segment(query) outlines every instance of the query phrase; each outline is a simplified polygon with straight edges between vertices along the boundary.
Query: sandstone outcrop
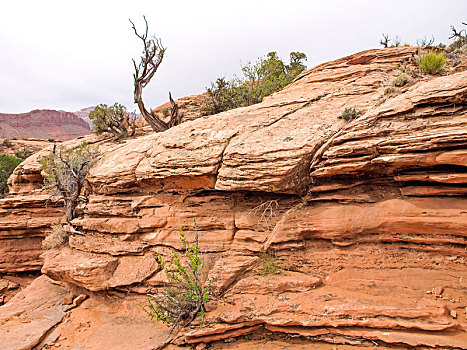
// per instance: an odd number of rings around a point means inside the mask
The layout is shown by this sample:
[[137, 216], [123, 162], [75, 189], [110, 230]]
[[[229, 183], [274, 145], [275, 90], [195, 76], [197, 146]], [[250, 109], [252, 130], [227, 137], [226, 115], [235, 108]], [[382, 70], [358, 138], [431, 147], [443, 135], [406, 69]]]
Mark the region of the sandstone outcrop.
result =
[[20, 139], [27, 138], [54, 139], [63, 141], [86, 135], [90, 133], [90, 129], [88, 123], [72, 113], [68, 112], [52, 110], [34, 110], [30, 112], [18, 114], [12, 114], [0, 113], [0, 138], [16, 138]]
[[[108, 145], [102, 159], [89, 173], [86, 191], [88, 202], [74, 223], [84, 235], [71, 235], [69, 246], [45, 252], [42, 272], [54, 280], [83, 288], [97, 295], [122, 292], [134, 295], [157, 291], [165, 283], [165, 277], [153, 259], [157, 251], [167, 257], [172, 249], [180, 249], [179, 228], [191, 242], [197, 231], [206, 262], [206, 277], [215, 277], [212, 300], [208, 305], [205, 328], [184, 329], [175, 341], [178, 345], [214, 342], [262, 332], [269, 337], [289, 335], [294, 339], [358, 345], [415, 346], [446, 348], [464, 348], [467, 343], [467, 256], [466, 252], [467, 220], [467, 71], [464, 62], [440, 76], [427, 76], [418, 71], [414, 61], [418, 48], [401, 47], [366, 51], [315, 67], [301, 74], [292, 84], [267, 98], [260, 104], [186, 122], [165, 132], [136, 138], [119, 145]], [[37, 156], [27, 160], [9, 181], [17, 195], [21, 195], [21, 188], [38, 185]], [[415, 82], [393, 94], [384, 94], [385, 90], [399, 73], [397, 65], [409, 66], [414, 72]], [[264, 251], [272, 252], [282, 268], [280, 274], [264, 276], [257, 273]], [[359, 108], [364, 114], [349, 122], [338, 118], [347, 107]]]

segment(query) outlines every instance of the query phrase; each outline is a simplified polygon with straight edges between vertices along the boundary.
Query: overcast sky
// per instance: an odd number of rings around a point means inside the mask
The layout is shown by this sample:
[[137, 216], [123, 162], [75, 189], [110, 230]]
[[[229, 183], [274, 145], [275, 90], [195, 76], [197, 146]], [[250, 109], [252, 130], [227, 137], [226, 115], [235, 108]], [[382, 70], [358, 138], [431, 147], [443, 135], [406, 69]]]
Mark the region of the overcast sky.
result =
[[132, 58], [138, 56], [142, 50], [141, 42], [133, 33], [128, 18], [132, 19], [140, 30], [144, 28], [143, 13], [148, 20], [150, 33], [160, 37], [167, 51], [163, 62], [150, 84], [142, 93], [147, 107], [155, 107], [167, 101], [169, 89], [175, 98], [203, 92], [216, 77], [238, 75], [242, 63], [253, 61], [271, 51], [277, 51], [280, 57], [287, 59], [290, 51], [302, 51], [308, 55], [308, 67], [366, 49], [377, 48], [382, 32], [401, 37], [402, 42], [415, 43], [417, 38], [435, 36], [436, 43], [449, 41], [450, 25], [462, 28], [461, 21], [467, 21], [467, 0], [417, 0], [391, 1], [359, 0], [258, 1], [252, 0], [218, 1], [179, 1], [175, 0], [129, 1], [94, 1], [2, 0], [0, 12], [0, 113], [17, 113], [46, 108], [74, 111], [101, 103], [112, 104], [117, 101], [133, 111]]

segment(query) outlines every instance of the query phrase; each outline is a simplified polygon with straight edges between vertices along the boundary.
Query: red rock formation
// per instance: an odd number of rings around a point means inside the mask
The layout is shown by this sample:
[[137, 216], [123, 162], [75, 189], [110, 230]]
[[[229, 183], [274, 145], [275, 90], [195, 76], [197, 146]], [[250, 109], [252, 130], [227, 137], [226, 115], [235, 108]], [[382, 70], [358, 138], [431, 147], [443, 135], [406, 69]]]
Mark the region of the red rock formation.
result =
[[20, 139], [27, 138], [54, 139], [63, 141], [72, 139], [81, 136], [86, 135], [90, 133], [89, 125], [83, 120], [72, 113], [68, 112], [52, 110], [34, 110], [30, 112], [19, 114], [8, 114], [0, 113], [0, 138], [16, 138]]
[[[69, 246], [44, 253], [43, 272], [52, 278], [93, 292], [97, 295], [122, 292], [133, 294], [154, 292], [164, 285], [165, 277], [153, 260], [156, 252], [167, 256], [172, 248], [180, 248], [179, 227], [192, 241], [198, 229], [200, 247], [206, 258], [206, 277], [215, 277], [212, 300], [208, 305], [205, 328], [184, 329], [175, 341], [178, 345], [214, 342], [250, 334], [259, 334], [271, 340], [290, 334], [299, 348], [307, 341], [321, 341], [362, 346], [378, 344], [378, 348], [393, 345], [447, 348], [464, 348], [467, 343], [467, 256], [466, 252], [467, 220], [466, 178], [467, 168], [467, 70], [449, 70], [442, 76], [423, 76], [413, 61], [418, 48], [403, 47], [366, 51], [318, 66], [303, 73], [285, 89], [267, 98], [260, 104], [186, 122], [163, 133], [143, 136], [112, 147], [88, 176], [88, 203], [74, 223], [85, 235], [71, 235]], [[408, 64], [415, 72], [414, 83], [389, 96], [383, 93], [398, 74], [397, 64]], [[9, 180], [18, 190], [22, 185], [36, 186], [37, 160], [32, 157]], [[282, 274], [267, 276], [259, 275], [260, 251], [273, 250], [282, 268]], [[362, 115], [350, 123], [338, 118], [347, 106], [363, 110]]]

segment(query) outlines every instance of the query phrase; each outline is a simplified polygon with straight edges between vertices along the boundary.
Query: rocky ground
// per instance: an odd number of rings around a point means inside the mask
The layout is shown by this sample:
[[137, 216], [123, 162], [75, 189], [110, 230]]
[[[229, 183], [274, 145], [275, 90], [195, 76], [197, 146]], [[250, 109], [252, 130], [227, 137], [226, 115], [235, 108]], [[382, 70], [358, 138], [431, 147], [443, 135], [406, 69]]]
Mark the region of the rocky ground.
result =
[[[40, 242], [48, 226], [62, 219], [59, 202], [45, 206], [48, 196], [42, 192], [38, 161], [47, 151], [33, 155], [9, 179], [12, 195], [0, 202], [0, 273], [6, 276], [42, 271], [42, 276], [0, 308], [0, 337], [8, 349], [54, 348], [71, 349], [151, 349], [164, 340], [168, 328], [151, 322], [140, 309], [145, 293], [157, 293], [166, 280], [154, 258], [157, 252], [167, 257], [171, 249], [180, 249], [179, 227], [192, 242], [197, 228], [206, 263], [205, 279], [215, 277], [212, 299], [209, 303], [205, 327], [184, 329], [174, 339], [171, 348], [258, 349], [316, 349], [387, 348], [431, 348], [458, 349], [467, 347], [467, 271], [466, 267], [467, 205], [467, 60], [447, 69], [442, 75], [424, 75], [414, 62], [419, 48], [401, 47], [370, 50], [317, 66], [301, 74], [292, 84], [255, 105], [189, 121], [165, 132], [138, 137], [116, 144], [90, 135], [88, 142], [99, 144], [104, 156], [88, 175], [86, 191], [88, 201], [74, 223], [84, 235], [71, 235], [68, 247], [41, 252]], [[267, 250], [281, 267], [277, 274], [261, 275], [258, 271]], [[413, 83], [386, 93], [402, 69], [412, 69]], [[338, 118], [347, 107], [358, 108], [363, 114], [350, 121]], [[65, 143], [71, 147], [80, 140]]]

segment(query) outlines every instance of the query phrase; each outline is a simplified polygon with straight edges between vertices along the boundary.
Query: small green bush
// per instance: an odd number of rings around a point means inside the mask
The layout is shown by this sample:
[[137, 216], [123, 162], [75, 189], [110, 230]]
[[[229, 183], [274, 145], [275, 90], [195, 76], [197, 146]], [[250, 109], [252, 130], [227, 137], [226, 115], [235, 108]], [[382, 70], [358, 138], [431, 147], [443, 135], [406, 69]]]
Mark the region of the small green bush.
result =
[[343, 119], [349, 122], [352, 120], [356, 119], [359, 116], [363, 114], [363, 112], [353, 107], [351, 108], [345, 108], [344, 112], [339, 116], [339, 119]]
[[5, 148], [9, 148], [13, 145], [12, 144], [10, 140], [6, 138], [6, 140], [5, 138], [2, 142], [2, 144]]
[[135, 116], [127, 112], [126, 107], [116, 102], [114, 105], [110, 106], [103, 104], [96, 106], [94, 110], [90, 112], [89, 117], [93, 124], [93, 133], [97, 134], [101, 134], [105, 132], [111, 132], [116, 138], [121, 138], [134, 135], [136, 127], [136, 120]]
[[446, 61], [446, 57], [445, 57], [444, 53], [437, 53], [433, 51], [431, 52], [420, 55], [419, 66], [420, 70], [425, 73], [430, 74], [436, 74], [441, 73], [444, 69]]
[[0, 197], [4, 197], [8, 190], [7, 181], [9, 177], [13, 172], [16, 167], [21, 163], [22, 159], [17, 158], [13, 156], [11, 156], [4, 154], [0, 154]]
[[164, 117], [168, 117], [170, 113], [169, 109], [170, 108], [166, 107], [162, 109], [162, 114]]
[[255, 63], [248, 62], [242, 69], [243, 77], [241, 78], [236, 77], [228, 82], [224, 77], [218, 79], [207, 88], [208, 98], [201, 108], [201, 115], [211, 115], [235, 108], [247, 106], [261, 102], [263, 98], [283, 88], [295, 79], [306, 67], [303, 63], [307, 58], [305, 54], [300, 52], [290, 52], [290, 62], [287, 66], [277, 55], [276, 52], [269, 52], [265, 58], [261, 58]]
[[406, 85], [412, 82], [414, 80], [406, 73], [400, 73], [393, 82], [394, 85], [398, 87], [401, 87]]
[[201, 320], [201, 325], [203, 325], [205, 312], [205, 303], [210, 299], [210, 291], [213, 278], [210, 279], [204, 287], [200, 279], [204, 269], [204, 260], [198, 247], [198, 239], [196, 236], [196, 244], [188, 244], [185, 237], [180, 228], [180, 240], [182, 244], [183, 251], [183, 255], [180, 255], [174, 250], [171, 264], [166, 264], [159, 253], [156, 258], [158, 263], [166, 275], [168, 280], [168, 284], [162, 295], [147, 295], [147, 306], [142, 308], [151, 318], [169, 325], [173, 325], [170, 332], [182, 322], [186, 322], [185, 326], [189, 325], [198, 315]]

